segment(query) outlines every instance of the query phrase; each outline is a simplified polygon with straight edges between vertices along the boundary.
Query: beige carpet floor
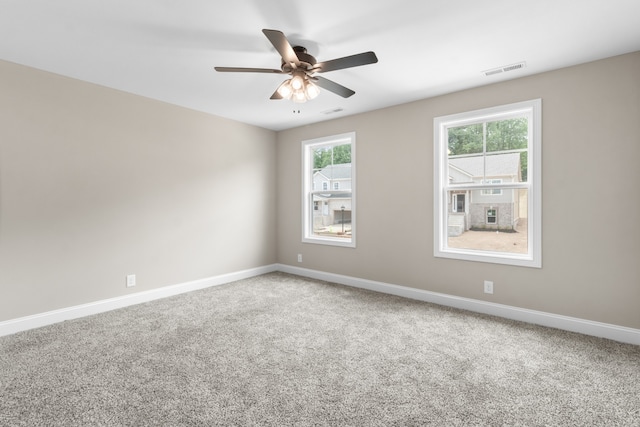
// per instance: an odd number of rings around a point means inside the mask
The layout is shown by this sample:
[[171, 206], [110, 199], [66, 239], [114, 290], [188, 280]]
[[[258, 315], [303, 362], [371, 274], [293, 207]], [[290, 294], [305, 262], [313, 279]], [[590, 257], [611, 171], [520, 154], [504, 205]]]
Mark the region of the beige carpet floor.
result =
[[0, 338], [0, 426], [325, 426], [640, 426], [640, 347], [447, 308], [425, 303], [280, 273], [266, 275]]

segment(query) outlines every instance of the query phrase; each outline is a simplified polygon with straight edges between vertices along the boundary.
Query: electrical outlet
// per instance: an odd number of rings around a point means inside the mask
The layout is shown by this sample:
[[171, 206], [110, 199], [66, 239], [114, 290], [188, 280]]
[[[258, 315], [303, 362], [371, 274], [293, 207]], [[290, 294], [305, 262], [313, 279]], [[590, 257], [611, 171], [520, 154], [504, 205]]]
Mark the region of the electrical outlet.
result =
[[131, 274], [126, 276], [126, 286], [129, 287], [134, 287], [136, 284], [136, 278], [135, 274]]
[[491, 294], [493, 294], [493, 282], [491, 281], [485, 280], [484, 283], [484, 293]]
[[297, 261], [301, 263], [302, 261], [302, 254], [298, 254], [297, 257]]

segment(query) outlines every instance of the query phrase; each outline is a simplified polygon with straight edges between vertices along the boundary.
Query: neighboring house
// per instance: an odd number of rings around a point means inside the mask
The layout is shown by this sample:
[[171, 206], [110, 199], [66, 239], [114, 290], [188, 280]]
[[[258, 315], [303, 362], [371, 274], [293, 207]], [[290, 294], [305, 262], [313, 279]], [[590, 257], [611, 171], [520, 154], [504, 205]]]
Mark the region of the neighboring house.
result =
[[326, 190], [328, 193], [317, 194], [314, 198], [314, 227], [327, 226], [335, 224], [350, 224], [352, 211], [351, 204], [351, 194], [346, 194], [342, 193], [334, 194], [333, 191], [338, 191], [351, 190], [351, 163], [345, 164], [330, 165], [314, 173], [313, 178], [313, 190]]
[[[520, 203], [522, 190], [514, 189], [486, 189], [482, 190], [468, 190], [452, 191], [448, 205], [449, 236], [457, 236], [470, 229], [514, 230], [521, 218], [526, 218], [526, 205]], [[520, 153], [508, 153], [483, 156], [457, 156], [449, 158], [449, 179], [451, 184], [472, 183], [482, 183], [483, 175], [486, 183], [505, 183], [521, 181], [521, 174]]]

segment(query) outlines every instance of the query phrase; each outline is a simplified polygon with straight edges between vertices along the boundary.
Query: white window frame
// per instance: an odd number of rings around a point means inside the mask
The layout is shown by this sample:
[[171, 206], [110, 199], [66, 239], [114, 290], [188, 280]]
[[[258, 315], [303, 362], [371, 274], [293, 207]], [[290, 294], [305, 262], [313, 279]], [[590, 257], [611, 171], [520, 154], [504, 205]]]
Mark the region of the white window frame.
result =
[[[527, 101], [434, 118], [434, 256], [438, 257], [480, 262], [485, 262], [537, 268], [541, 268], [541, 211], [541, 98]], [[459, 188], [454, 184], [450, 184], [448, 174], [448, 128], [488, 121], [502, 120], [522, 116], [529, 117], [529, 140], [527, 149], [528, 163], [528, 171], [527, 182], [491, 184], [489, 188], [510, 189], [528, 189], [528, 250], [526, 254], [521, 254], [456, 248], [448, 247], [447, 223], [448, 219], [448, 191]], [[461, 189], [487, 189], [486, 184], [460, 184]]]
[[[335, 246], [356, 248], [356, 196], [356, 136], [355, 131], [337, 135], [302, 141], [302, 192], [302, 242]], [[337, 146], [346, 144], [351, 144], [351, 188], [340, 190], [313, 190], [313, 159], [312, 152], [313, 148], [321, 146]], [[313, 193], [324, 192], [330, 191], [333, 194], [349, 194], [351, 197], [351, 238], [317, 236], [313, 235]]]

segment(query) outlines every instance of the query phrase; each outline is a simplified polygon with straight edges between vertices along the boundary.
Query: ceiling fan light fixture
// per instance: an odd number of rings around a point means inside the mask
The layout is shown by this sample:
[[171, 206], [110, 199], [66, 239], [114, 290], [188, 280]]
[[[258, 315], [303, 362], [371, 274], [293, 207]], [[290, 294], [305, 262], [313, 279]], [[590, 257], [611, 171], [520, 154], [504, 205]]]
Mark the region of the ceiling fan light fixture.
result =
[[301, 89], [293, 91], [292, 100], [297, 103], [304, 103], [307, 101], [307, 97], [305, 91], [302, 89]]
[[305, 72], [294, 72], [291, 78], [285, 81], [278, 87], [277, 92], [281, 98], [291, 100], [297, 103], [304, 103], [315, 98], [319, 95], [320, 91], [317, 85], [310, 81]]
[[305, 84], [305, 80], [304, 75], [299, 74], [295, 72], [293, 76], [290, 80], [291, 87], [292, 87], [294, 91], [300, 90], [304, 88]]
[[315, 98], [319, 95], [319, 89], [315, 84], [310, 81], [306, 81], [305, 91], [306, 99], [311, 100]]
[[278, 87], [277, 91], [280, 96], [284, 99], [290, 99], [293, 93], [294, 92], [292, 87], [291, 86], [291, 80], [287, 79]]

